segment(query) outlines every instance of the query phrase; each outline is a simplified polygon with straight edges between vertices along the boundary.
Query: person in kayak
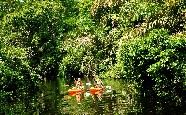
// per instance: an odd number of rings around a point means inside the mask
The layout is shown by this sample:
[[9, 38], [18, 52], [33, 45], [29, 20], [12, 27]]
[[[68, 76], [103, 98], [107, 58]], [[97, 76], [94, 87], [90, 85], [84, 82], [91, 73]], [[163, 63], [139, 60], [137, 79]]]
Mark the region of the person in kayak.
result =
[[104, 88], [103, 82], [101, 81], [102, 80], [97, 77], [96, 78], [95, 76], [94, 81], [95, 88]]
[[79, 77], [76, 81], [75, 79], [75, 87], [78, 89], [83, 89], [83, 84], [80, 78]]

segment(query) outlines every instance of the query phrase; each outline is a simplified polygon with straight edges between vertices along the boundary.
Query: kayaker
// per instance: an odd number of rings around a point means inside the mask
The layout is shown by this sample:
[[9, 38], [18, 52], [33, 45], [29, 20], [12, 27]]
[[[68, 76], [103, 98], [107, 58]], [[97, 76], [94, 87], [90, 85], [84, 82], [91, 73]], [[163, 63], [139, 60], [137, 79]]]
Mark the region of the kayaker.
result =
[[83, 84], [80, 78], [77, 78], [79, 79], [75, 81], [75, 87], [78, 89], [83, 89]]
[[94, 80], [94, 84], [96, 88], [104, 88], [103, 82], [101, 81], [102, 80], [97, 77], [95, 77]]

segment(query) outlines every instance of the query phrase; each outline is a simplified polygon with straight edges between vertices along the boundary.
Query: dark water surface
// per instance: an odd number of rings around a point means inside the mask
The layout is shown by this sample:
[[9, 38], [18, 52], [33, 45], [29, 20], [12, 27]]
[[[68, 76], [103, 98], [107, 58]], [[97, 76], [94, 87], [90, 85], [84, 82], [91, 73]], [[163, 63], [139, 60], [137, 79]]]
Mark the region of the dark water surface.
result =
[[[148, 103], [142, 107], [143, 104], [140, 103], [139, 94], [137, 90], [136, 91], [135, 86], [134, 84], [130, 84], [122, 81], [108, 79], [110, 80], [105, 80], [103, 81], [106, 86], [111, 86], [113, 90], [106, 90], [102, 93], [99, 95], [91, 95], [90, 93], [86, 92], [82, 93], [81, 96], [81, 101], [77, 103], [76, 96], [72, 96], [68, 95], [68, 89], [73, 87], [67, 86], [65, 86], [63, 82], [61, 80], [53, 81], [49, 81], [45, 83], [41, 86], [41, 91], [40, 91], [34, 96], [28, 96], [15, 102], [11, 103], [5, 103], [3, 107], [1, 107], [1, 114], [12, 115], [47, 115], [98, 115], [102, 114], [107, 115], [125, 115], [148, 114], [165, 114], [157, 111], [153, 111], [153, 107], [151, 110], [151, 108], [148, 104]], [[170, 111], [164, 112], [166, 113], [171, 114], [178, 113], [173, 110], [172, 112], [170, 108]], [[150, 101], [148, 100], [142, 100], [148, 102]], [[146, 113], [143, 113], [145, 109]]]
[[[185, 107], [180, 106], [180, 108], [176, 108], [175, 106], [171, 107], [162, 105], [158, 105], [155, 99], [148, 98], [141, 98], [139, 93], [136, 89], [136, 84], [130, 84], [120, 80], [107, 79], [103, 81], [107, 89], [102, 92], [99, 92], [95, 94], [86, 91], [83, 93], [78, 93], [72, 96], [68, 94], [68, 90], [74, 86], [66, 86], [63, 80], [49, 81], [46, 82], [41, 85], [40, 90], [33, 95], [24, 94], [23, 98], [19, 99], [15, 101], [0, 100], [1, 105], [0, 108], [0, 115], [58, 115], [136, 115], [140, 114], [145, 115], [186, 115], [186, 111]], [[108, 88], [111, 87], [111, 90]]]

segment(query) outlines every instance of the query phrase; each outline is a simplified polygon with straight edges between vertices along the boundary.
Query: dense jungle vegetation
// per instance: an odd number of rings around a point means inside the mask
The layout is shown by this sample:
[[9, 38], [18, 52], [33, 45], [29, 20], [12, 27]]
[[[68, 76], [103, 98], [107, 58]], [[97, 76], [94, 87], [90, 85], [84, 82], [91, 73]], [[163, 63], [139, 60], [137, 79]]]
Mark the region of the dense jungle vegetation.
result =
[[[23, 99], [39, 91], [39, 85], [46, 80], [54, 80], [60, 78], [64, 79], [66, 83], [71, 82], [74, 77], [89, 77], [98, 76], [105, 79], [109, 78], [120, 79], [139, 85], [135, 88], [139, 90], [141, 99], [145, 98], [150, 101], [141, 103], [145, 106], [153, 106], [156, 110], [159, 105], [164, 107], [159, 109], [169, 109], [170, 105], [178, 109], [186, 107], [186, 2], [183, 0], [155, 0], [151, 1], [145, 0], [49, 0], [43, 1], [31, 0], [0, 0], [0, 102], [2, 108], [5, 102], [9, 103]], [[147, 104], [151, 101], [151, 105]]]

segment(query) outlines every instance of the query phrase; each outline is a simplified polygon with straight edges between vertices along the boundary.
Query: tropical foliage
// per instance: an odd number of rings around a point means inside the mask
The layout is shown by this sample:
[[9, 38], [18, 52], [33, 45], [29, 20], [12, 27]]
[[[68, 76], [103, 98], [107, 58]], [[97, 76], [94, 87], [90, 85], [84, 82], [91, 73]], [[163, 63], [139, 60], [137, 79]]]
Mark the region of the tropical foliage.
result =
[[166, 103], [177, 106], [184, 105], [186, 101], [185, 95], [186, 77], [186, 62], [185, 58], [186, 42], [186, 35], [185, 31], [186, 25], [186, 4], [184, 1], [168, 0], [156, 0], [152, 1], [142, 0], [133, 0], [129, 1], [121, 0], [52, 0], [40, 1], [18, 0], [0, 0], [0, 77], [0, 91], [1, 99], [12, 100], [22, 97], [30, 93], [33, 94], [39, 89], [39, 84], [47, 79], [54, 80], [57, 78], [62, 78], [66, 81], [72, 81], [74, 77], [88, 77], [99, 76], [105, 78], [120, 78], [129, 82], [133, 82], [137, 83], [142, 97], [150, 97], [157, 98], [156, 105]]

